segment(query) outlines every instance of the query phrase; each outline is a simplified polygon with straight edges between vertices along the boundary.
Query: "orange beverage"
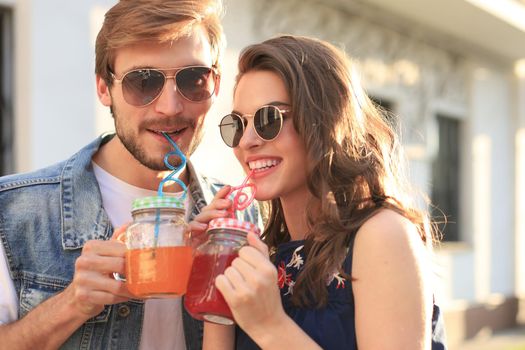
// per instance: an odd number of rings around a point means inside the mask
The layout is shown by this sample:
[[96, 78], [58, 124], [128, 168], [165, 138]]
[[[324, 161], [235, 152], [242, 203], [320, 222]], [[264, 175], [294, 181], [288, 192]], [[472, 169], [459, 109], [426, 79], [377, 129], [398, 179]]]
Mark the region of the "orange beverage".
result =
[[127, 287], [130, 293], [141, 298], [155, 297], [166, 298], [180, 296], [185, 294], [192, 265], [192, 248], [188, 246], [172, 246], [168, 247], [163, 247], [140, 249], [131, 249], [126, 252], [126, 269]]

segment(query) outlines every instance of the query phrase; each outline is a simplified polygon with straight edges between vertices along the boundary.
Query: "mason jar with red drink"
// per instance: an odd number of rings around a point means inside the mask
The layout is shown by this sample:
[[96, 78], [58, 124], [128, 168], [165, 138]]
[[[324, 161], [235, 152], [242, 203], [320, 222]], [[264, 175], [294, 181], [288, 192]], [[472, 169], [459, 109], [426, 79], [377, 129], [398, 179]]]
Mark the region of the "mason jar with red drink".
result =
[[230, 325], [234, 324], [232, 313], [222, 295], [215, 286], [215, 279], [219, 274], [223, 274], [226, 268], [230, 266], [233, 260], [238, 256], [238, 252], [241, 247], [247, 244], [246, 235], [250, 231], [259, 235], [260, 231], [258, 227], [250, 222], [246, 222], [231, 218], [217, 218], [209, 222], [206, 241], [196, 248], [184, 303], [185, 308], [194, 318], [224, 325]]

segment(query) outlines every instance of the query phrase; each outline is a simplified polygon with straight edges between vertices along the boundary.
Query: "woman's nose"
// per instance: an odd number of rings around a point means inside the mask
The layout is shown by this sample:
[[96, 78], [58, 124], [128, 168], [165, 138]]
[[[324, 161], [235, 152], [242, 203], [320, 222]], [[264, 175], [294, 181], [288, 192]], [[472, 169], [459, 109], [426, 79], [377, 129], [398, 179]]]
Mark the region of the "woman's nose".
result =
[[259, 137], [255, 131], [253, 118], [243, 118], [243, 122], [245, 123], [244, 132], [239, 142], [238, 146], [244, 149], [247, 149], [255, 147], [261, 146], [264, 141]]

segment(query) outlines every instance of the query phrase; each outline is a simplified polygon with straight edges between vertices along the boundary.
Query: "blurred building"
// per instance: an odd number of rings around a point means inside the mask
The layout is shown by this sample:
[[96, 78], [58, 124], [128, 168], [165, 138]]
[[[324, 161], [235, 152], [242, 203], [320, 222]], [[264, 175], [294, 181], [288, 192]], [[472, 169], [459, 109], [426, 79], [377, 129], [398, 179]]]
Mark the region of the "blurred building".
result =
[[[438, 299], [445, 308], [449, 340], [453, 345], [482, 332], [512, 327], [523, 317], [525, 288], [525, 1], [510, 0], [225, 0], [224, 24], [228, 40], [220, 98], [208, 117], [205, 141], [192, 159], [207, 173], [235, 182], [242, 176], [229, 149], [222, 145], [216, 126], [221, 116], [230, 109], [237, 55], [244, 46], [280, 33], [291, 33], [319, 37], [342, 47], [360, 64], [363, 83], [372, 98], [396, 116], [394, 122], [402, 136], [409, 158], [412, 181], [429, 194], [436, 206], [446, 214], [449, 222], [444, 228], [444, 242], [436, 250]], [[94, 40], [104, 13], [115, 1], [105, 0], [0, 0], [0, 173], [27, 171], [47, 165], [67, 157], [100, 133], [112, 129], [112, 118], [97, 102], [94, 79]]]

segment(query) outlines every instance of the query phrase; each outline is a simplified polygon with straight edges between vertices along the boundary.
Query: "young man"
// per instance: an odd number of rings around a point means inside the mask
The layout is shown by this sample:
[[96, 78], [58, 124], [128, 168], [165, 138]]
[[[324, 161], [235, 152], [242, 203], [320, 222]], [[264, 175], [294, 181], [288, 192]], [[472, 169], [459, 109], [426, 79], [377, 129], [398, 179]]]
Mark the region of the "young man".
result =
[[[124, 273], [124, 244], [109, 240], [115, 228], [129, 222], [131, 203], [134, 198], [154, 195], [161, 179], [160, 172], [166, 170], [162, 157], [172, 148], [160, 132], [167, 132], [188, 157], [199, 143], [204, 118], [219, 90], [219, 57], [223, 42], [222, 28], [219, 22], [220, 4], [213, 0], [122, 0], [109, 10], [97, 39], [96, 54], [97, 93], [101, 102], [110, 108], [115, 122], [116, 134], [99, 138], [64, 162], [29, 174], [12, 175], [0, 179], [0, 295], [0, 338], [4, 347], [20, 349], [50, 349], [60, 347], [67, 349], [165, 349], [201, 349], [202, 324], [192, 319], [183, 309], [180, 299], [134, 301], [122, 282], [114, 280], [110, 272]], [[179, 177], [189, 187], [188, 220], [197, 214], [220, 186], [197, 175], [190, 163]], [[253, 207], [248, 214], [251, 220], [259, 220]], [[182, 189], [175, 184], [164, 192], [178, 192]]]

